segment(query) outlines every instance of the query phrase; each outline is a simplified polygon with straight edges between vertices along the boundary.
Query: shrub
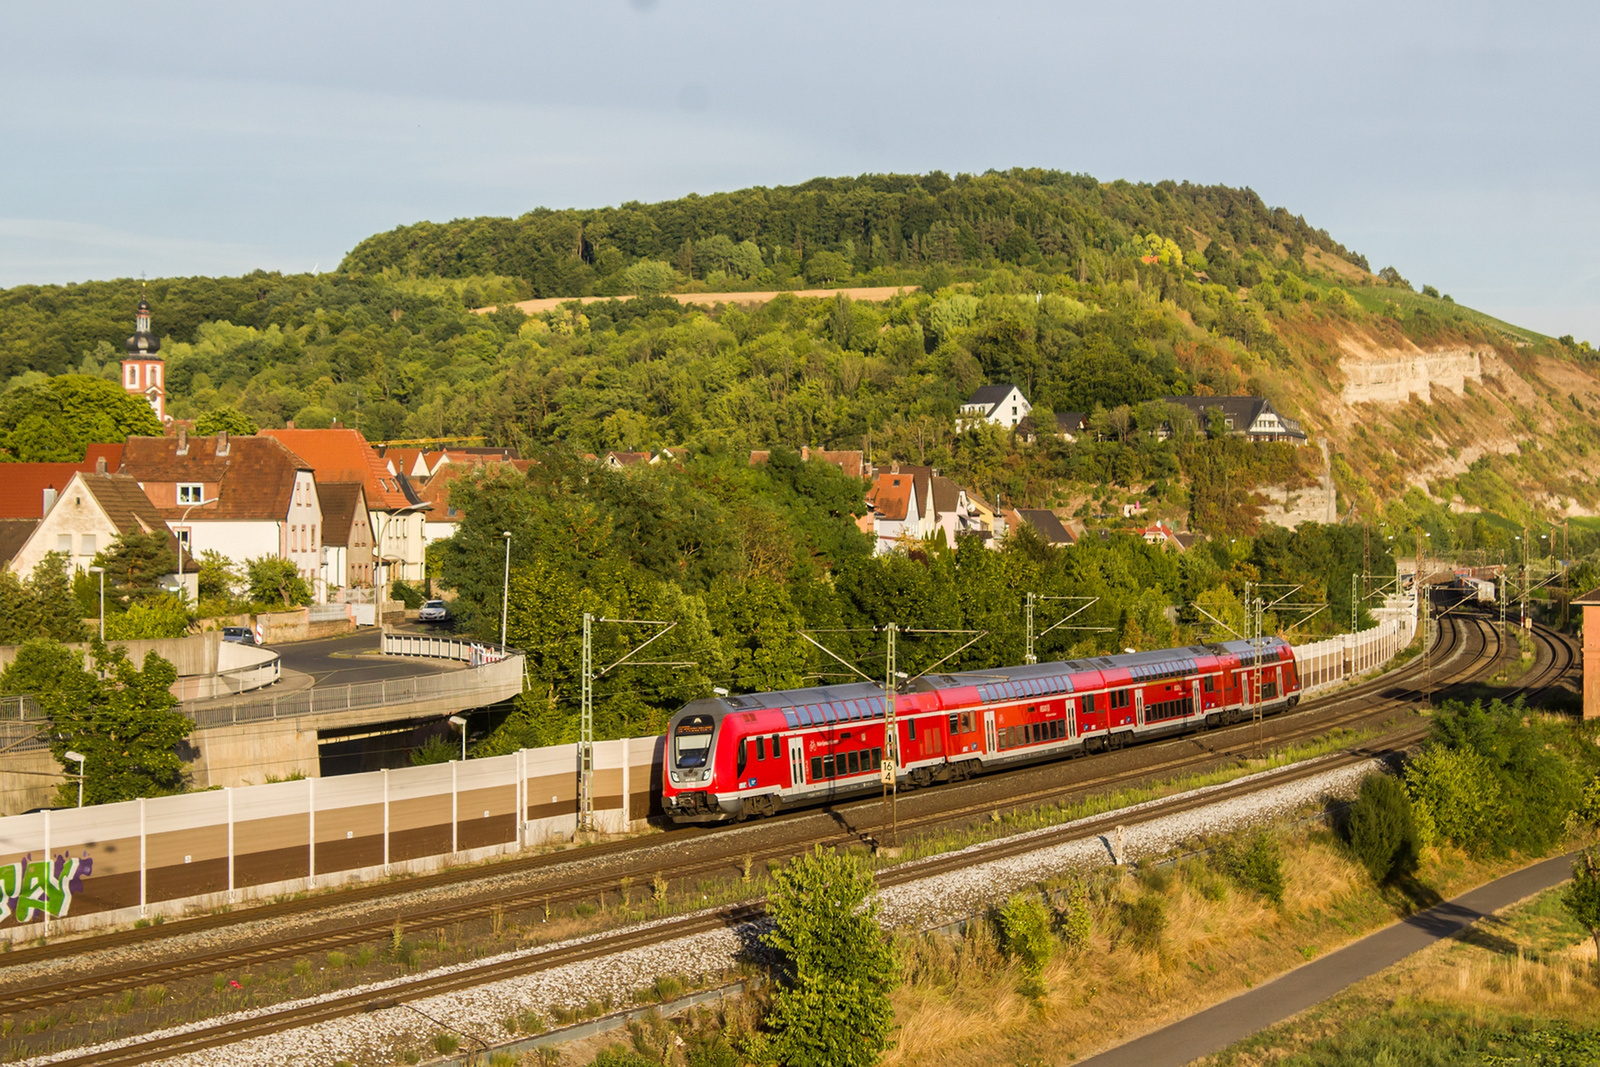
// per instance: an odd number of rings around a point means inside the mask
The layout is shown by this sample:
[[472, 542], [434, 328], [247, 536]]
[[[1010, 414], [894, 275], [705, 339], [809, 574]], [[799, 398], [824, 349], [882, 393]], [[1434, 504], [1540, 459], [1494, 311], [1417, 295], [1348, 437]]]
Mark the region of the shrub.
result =
[[1132, 901], [1118, 903], [1118, 907], [1128, 941], [1135, 948], [1141, 951], [1154, 952], [1160, 948], [1167, 921], [1164, 898], [1146, 892]]
[[391, 584], [391, 599], [402, 601], [407, 609], [419, 609], [426, 599], [422, 592], [404, 581], [397, 579]]
[[1078, 953], [1086, 950], [1089, 946], [1093, 928], [1093, 921], [1090, 907], [1088, 888], [1081, 879], [1074, 879], [1066, 888], [1064, 902], [1057, 907], [1057, 930], [1066, 948], [1071, 952]]
[[777, 985], [768, 1022], [772, 1030], [771, 1051], [775, 1058], [791, 1067], [861, 1067], [874, 1063], [887, 1044], [894, 1013], [887, 994], [898, 980], [896, 961], [887, 936], [877, 922], [872, 873], [857, 857], [818, 849], [798, 857], [778, 872], [767, 906], [775, 926], [763, 939], [778, 954]]
[[1446, 839], [1465, 848], [1474, 848], [1487, 837], [1487, 825], [1499, 810], [1500, 788], [1485, 758], [1473, 751], [1433, 745], [1409, 762], [1405, 772], [1405, 787], [1417, 813], [1424, 844]]
[[1376, 882], [1385, 882], [1410, 874], [1417, 869], [1420, 841], [1409, 798], [1402, 785], [1392, 777], [1379, 774], [1364, 778], [1357, 798], [1350, 808], [1347, 829], [1347, 839], [1352, 851]]
[[1276, 905], [1282, 905], [1285, 886], [1280, 849], [1275, 841], [1269, 834], [1257, 833], [1242, 845], [1235, 841], [1227, 841], [1218, 847], [1215, 856], [1217, 868], [1239, 887], [1254, 892]]
[[427, 738], [422, 745], [412, 750], [409, 757], [411, 763], [416, 766], [445, 763], [458, 758], [461, 752], [459, 745], [448, 738], [440, 735], [435, 735]]
[[1012, 897], [999, 909], [997, 917], [1001, 946], [1007, 956], [1017, 961], [1028, 981], [1029, 992], [1037, 994], [1043, 991], [1037, 987], [1037, 979], [1049, 961], [1054, 944], [1050, 929], [1050, 917], [1040, 899], [1032, 894], [1019, 894]]
[[442, 1055], [449, 1055], [453, 1053], [459, 1048], [460, 1042], [456, 1035], [448, 1033], [438, 1033], [434, 1038], [432, 1043], [435, 1051]]

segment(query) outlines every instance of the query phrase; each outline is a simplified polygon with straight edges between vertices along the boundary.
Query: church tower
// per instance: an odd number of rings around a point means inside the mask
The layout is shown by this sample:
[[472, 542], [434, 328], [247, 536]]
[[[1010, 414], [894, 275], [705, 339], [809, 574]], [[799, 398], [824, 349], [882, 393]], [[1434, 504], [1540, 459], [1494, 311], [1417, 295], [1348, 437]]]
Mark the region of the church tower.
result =
[[159, 354], [160, 338], [151, 332], [151, 307], [142, 296], [136, 312], [135, 334], [126, 340], [126, 356], [122, 362], [124, 388], [130, 394], [140, 396], [147, 400], [158, 419], [164, 423], [170, 419], [165, 412], [164, 363]]

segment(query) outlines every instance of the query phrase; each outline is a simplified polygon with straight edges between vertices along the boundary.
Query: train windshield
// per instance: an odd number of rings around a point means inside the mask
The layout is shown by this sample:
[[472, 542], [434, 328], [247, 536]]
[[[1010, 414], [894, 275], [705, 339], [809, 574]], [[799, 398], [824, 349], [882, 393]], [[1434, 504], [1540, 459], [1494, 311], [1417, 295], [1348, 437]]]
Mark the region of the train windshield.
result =
[[714, 728], [714, 718], [708, 715], [691, 715], [682, 720], [675, 729], [673, 741], [676, 767], [681, 769], [704, 767], [707, 761]]

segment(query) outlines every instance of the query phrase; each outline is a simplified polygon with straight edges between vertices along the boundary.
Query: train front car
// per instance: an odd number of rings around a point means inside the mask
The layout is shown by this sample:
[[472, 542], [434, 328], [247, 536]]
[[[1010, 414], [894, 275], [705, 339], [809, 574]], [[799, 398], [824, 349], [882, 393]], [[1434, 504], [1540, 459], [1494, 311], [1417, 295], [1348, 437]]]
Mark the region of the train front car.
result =
[[[673, 716], [668, 725], [661, 800], [664, 814], [675, 824], [709, 824], [774, 814], [786, 805], [824, 802], [876, 782], [876, 767], [882, 751], [883, 691], [866, 683], [739, 695], [693, 701]], [[876, 732], [878, 749], [872, 749], [867, 737]]]

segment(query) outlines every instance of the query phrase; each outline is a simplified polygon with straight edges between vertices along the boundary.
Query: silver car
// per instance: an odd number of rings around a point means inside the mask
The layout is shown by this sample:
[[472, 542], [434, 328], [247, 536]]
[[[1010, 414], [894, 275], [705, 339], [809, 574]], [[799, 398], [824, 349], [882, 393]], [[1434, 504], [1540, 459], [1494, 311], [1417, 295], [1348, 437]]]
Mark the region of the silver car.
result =
[[427, 600], [421, 607], [418, 614], [419, 621], [426, 622], [443, 622], [449, 620], [450, 614], [448, 607], [443, 600]]

